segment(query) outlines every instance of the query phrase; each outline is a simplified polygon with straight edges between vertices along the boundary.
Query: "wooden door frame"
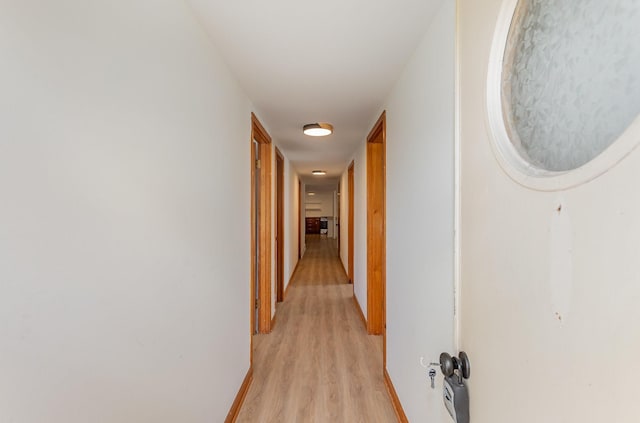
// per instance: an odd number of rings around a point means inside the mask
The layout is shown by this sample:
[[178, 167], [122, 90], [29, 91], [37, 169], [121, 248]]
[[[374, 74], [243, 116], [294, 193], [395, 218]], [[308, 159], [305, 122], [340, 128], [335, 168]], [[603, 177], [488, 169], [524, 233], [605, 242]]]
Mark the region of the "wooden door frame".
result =
[[284, 163], [284, 157], [276, 146], [275, 150], [276, 160], [276, 302], [282, 302], [284, 298]]
[[[250, 303], [251, 317], [251, 336], [256, 332], [254, 318], [256, 303], [255, 281], [256, 263], [255, 259], [256, 253], [256, 239], [259, 246], [258, 282], [258, 324], [257, 333], [265, 334], [271, 332], [271, 224], [272, 220], [271, 211], [271, 138], [254, 113], [251, 113], [251, 220], [251, 299]], [[256, 189], [260, 189], [260, 199], [256, 208], [254, 193]], [[254, 139], [258, 143], [259, 149], [258, 157], [256, 157], [253, 143]], [[260, 185], [256, 187], [255, 181], [256, 171], [260, 176]], [[258, 224], [258, 229], [256, 232], [256, 219]]]
[[349, 283], [354, 284], [354, 209], [354, 161], [352, 161], [348, 168], [348, 225], [348, 257], [347, 272], [349, 280]]
[[[386, 187], [386, 112], [383, 112], [367, 137], [367, 329], [370, 334], [379, 335], [385, 335], [386, 330], [386, 215], [385, 193]], [[386, 341], [384, 345], [386, 351]]]
[[302, 231], [303, 215], [302, 217], [303, 209], [303, 198], [302, 185], [302, 181], [298, 177], [298, 260], [302, 259]]
[[341, 185], [342, 184], [338, 183], [336, 196], [337, 206], [335, 209], [337, 214], [336, 219], [334, 222], [334, 230], [337, 231], [337, 243], [338, 255], [340, 258], [341, 248], [340, 242], [341, 240], [341, 236], [340, 232], [342, 215], [341, 210], [342, 199], [341, 198]]

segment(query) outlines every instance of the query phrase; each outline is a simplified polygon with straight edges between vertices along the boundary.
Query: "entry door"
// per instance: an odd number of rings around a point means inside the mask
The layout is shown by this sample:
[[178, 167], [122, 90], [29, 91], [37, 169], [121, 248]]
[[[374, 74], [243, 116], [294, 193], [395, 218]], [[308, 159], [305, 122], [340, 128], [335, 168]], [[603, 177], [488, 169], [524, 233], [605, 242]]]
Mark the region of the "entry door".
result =
[[[637, 381], [640, 376], [640, 341], [637, 324], [640, 320], [640, 195], [640, 123], [637, 110], [638, 84], [624, 81], [637, 81], [639, 57], [638, 2], [615, 2], [615, 7], [599, 2], [520, 2], [513, 21], [515, 1], [458, 0], [460, 157], [461, 161], [461, 347], [469, 353], [473, 371], [469, 379], [472, 422], [635, 422], [640, 414]], [[590, 161], [583, 162], [596, 145], [580, 148], [585, 138], [601, 130], [614, 142]], [[596, 364], [619, 363], [619, 377], [613, 371], [611, 380], [593, 370]], [[620, 119], [619, 111], [632, 120], [614, 131], [606, 129]], [[583, 163], [574, 169], [557, 161], [571, 156]], [[510, 27], [517, 35], [506, 44]], [[560, 145], [562, 152], [542, 154]], [[554, 173], [546, 165], [563, 167]], [[514, 110], [522, 111], [514, 121]]]

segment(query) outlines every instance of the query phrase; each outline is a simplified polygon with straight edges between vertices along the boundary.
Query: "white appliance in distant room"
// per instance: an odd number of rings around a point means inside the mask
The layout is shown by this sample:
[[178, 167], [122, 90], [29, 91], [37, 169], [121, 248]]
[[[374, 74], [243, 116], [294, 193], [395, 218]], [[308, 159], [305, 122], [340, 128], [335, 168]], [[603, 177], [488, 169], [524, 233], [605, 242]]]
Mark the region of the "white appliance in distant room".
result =
[[328, 218], [326, 217], [321, 217], [320, 220], [320, 234], [323, 235], [327, 235], [328, 233]]

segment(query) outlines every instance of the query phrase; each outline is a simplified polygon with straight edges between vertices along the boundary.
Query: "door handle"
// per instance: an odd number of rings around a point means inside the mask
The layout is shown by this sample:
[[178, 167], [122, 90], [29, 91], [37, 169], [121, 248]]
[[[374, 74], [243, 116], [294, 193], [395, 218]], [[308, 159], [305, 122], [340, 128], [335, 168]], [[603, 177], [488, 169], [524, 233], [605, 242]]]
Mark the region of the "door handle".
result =
[[455, 423], [470, 423], [469, 397], [468, 388], [462, 379], [469, 379], [471, 372], [470, 362], [467, 354], [462, 350], [458, 357], [452, 356], [444, 351], [440, 356], [440, 368], [445, 377], [443, 387], [443, 399], [445, 406]]
[[471, 372], [471, 368], [469, 359], [467, 354], [463, 351], [459, 352], [459, 357], [452, 356], [445, 352], [441, 353], [439, 361], [441, 370], [445, 377], [449, 377], [454, 375], [456, 370], [460, 371], [459, 372], [459, 378], [469, 379]]

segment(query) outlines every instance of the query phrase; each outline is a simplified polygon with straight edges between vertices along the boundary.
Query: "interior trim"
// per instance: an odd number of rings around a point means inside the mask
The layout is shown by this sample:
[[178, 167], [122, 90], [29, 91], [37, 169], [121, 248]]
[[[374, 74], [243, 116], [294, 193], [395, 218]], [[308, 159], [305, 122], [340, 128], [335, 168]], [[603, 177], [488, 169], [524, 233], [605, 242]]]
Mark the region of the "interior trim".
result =
[[[272, 235], [271, 231], [272, 221], [272, 187], [271, 182], [272, 174], [271, 170], [272, 150], [271, 138], [254, 113], [251, 113], [251, 133], [252, 159], [260, 161], [260, 167], [256, 168], [255, 164], [251, 163], [251, 181], [252, 193], [259, 189], [260, 199], [257, 206], [253, 194], [251, 200], [251, 303], [251, 333], [255, 331], [253, 314], [255, 310], [255, 297], [254, 274], [257, 265], [259, 274], [258, 299], [258, 325], [257, 332], [263, 334], [271, 333], [271, 285], [272, 281], [271, 276], [272, 259], [271, 254], [272, 248]], [[253, 151], [253, 140], [257, 141], [259, 148], [258, 158]], [[259, 246], [259, 258], [256, 263], [256, 239]], [[256, 171], [260, 176], [259, 187], [255, 183]], [[258, 229], [257, 234], [255, 228], [256, 219], [258, 223]]]
[[386, 368], [384, 370], [384, 382], [392, 402], [394, 410], [398, 419], [399, 423], [407, 423], [409, 422], [403, 409], [402, 405], [396, 392], [390, 377]]
[[366, 205], [367, 211], [367, 303], [368, 333], [374, 335], [384, 335], [386, 330], [386, 227], [386, 111], [383, 111], [367, 138], [366, 150], [367, 148], [366, 181], [367, 201]]
[[238, 416], [248, 391], [250, 387], [253, 380], [253, 367], [250, 367], [246, 375], [237, 395], [225, 420], [225, 423], [231, 423], [235, 422]]

